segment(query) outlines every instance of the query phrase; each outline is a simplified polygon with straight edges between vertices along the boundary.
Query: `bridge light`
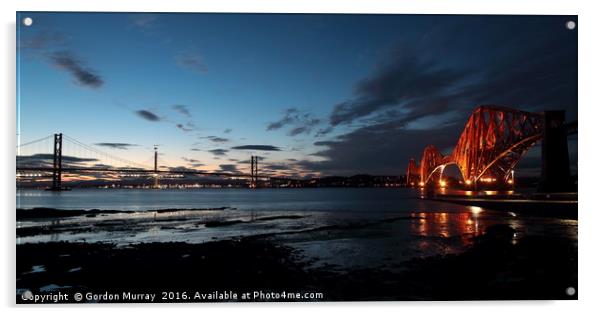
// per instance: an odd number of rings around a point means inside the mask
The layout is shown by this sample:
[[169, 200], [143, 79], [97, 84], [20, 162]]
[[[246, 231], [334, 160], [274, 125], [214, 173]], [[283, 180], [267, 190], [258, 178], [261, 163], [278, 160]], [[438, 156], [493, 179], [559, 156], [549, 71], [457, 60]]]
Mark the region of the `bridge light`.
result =
[[445, 188], [446, 186], [446, 182], [444, 180], [440, 180], [439, 183], [442, 188]]
[[469, 206], [469, 208], [473, 214], [477, 215], [478, 214], [484, 211], [483, 210], [481, 207], [473, 206]]
[[509, 184], [513, 184], [513, 180], [512, 179], [508, 179], [507, 182]]
[[471, 185], [472, 183], [473, 182], [469, 179], [468, 179], [465, 181], [466, 185]]
[[421, 181], [419, 184], [419, 186], [424, 187], [425, 183], [424, 185], [424, 182]]

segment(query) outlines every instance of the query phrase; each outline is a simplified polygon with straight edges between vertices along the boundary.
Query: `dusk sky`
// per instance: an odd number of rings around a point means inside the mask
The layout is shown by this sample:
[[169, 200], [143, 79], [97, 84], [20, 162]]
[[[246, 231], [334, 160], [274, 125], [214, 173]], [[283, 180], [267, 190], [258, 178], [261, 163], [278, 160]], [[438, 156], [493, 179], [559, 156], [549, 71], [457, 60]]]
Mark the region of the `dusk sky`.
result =
[[[476, 16], [238, 14], [19, 13], [16, 20], [32, 17], [33, 26], [18, 25], [18, 90], [20, 142], [25, 142], [60, 132], [111, 154], [151, 165], [154, 144], [159, 144], [162, 165], [210, 170], [249, 172], [248, 160], [251, 154], [261, 156], [260, 172], [292, 176], [374, 174], [398, 175], [404, 173], [410, 156], [419, 159], [425, 146], [433, 143], [444, 153], [451, 152], [472, 110], [479, 105], [500, 105], [530, 111], [566, 109], [567, 121], [577, 120], [577, 30], [566, 29], [566, 21], [578, 21], [576, 16]], [[539, 166], [536, 146], [520, 164], [526, 174]], [[572, 164], [576, 164], [576, 137], [570, 141]]]

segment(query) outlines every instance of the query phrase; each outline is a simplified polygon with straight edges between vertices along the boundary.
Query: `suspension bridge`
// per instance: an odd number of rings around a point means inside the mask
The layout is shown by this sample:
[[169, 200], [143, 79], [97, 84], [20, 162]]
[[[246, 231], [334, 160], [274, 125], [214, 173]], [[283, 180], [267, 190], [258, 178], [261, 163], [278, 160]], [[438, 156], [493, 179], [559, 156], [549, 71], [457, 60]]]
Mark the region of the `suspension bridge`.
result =
[[577, 134], [577, 121], [566, 124], [564, 111], [548, 111], [541, 113], [533, 113], [500, 106], [479, 106], [471, 114], [455, 146], [449, 155], [442, 155], [434, 145], [426, 145], [419, 164], [414, 159], [410, 159], [406, 173], [407, 186], [423, 186], [436, 185], [444, 188], [447, 184], [443, 176], [445, 167], [455, 165], [460, 170], [461, 182], [467, 189], [477, 190], [478, 185], [501, 188], [514, 185], [514, 169], [523, 155], [538, 142], [542, 142], [541, 180], [539, 190], [543, 192], [566, 192], [571, 190], [567, 135]]
[[158, 147], [154, 145], [154, 154], [146, 161], [139, 163], [122, 158], [81, 142], [74, 138], [61, 133], [57, 133], [35, 140], [21, 144], [17, 146], [17, 161], [16, 168], [18, 180], [26, 178], [45, 179], [52, 178], [49, 189], [54, 191], [69, 190], [62, 184], [65, 176], [87, 177], [91, 179], [98, 177], [111, 178], [138, 177], [147, 178], [153, 181], [153, 187], [159, 188], [159, 179], [176, 175], [184, 176], [189, 175], [244, 179], [248, 180], [248, 187], [253, 188], [259, 187], [259, 181], [301, 181], [296, 179], [263, 175], [259, 175], [258, 156], [251, 156], [251, 164], [250, 173], [219, 172], [204, 171], [191, 168], [179, 167], [173, 168], [161, 165], [162, 161], [159, 157]]

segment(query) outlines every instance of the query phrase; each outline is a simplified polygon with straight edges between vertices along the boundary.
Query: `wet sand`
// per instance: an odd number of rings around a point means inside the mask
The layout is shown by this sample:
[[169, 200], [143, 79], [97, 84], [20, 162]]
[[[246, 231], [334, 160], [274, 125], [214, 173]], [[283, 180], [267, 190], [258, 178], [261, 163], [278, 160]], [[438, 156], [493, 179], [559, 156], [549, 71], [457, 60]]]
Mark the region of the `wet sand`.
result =
[[[238, 293], [258, 291], [271, 292], [323, 292], [323, 299], [300, 299], [328, 301], [378, 300], [577, 299], [566, 294], [566, 287], [577, 287], [577, 254], [576, 221], [555, 221], [546, 222], [546, 218], [526, 218], [499, 224], [500, 213], [477, 217], [462, 213], [413, 213], [408, 216], [391, 216], [375, 220], [340, 224], [336, 222], [318, 226], [305, 226], [301, 224], [319, 215], [261, 215], [250, 218], [223, 217], [216, 215], [202, 219], [185, 217], [186, 224], [196, 223], [197, 227], [184, 226], [193, 233], [205, 229], [212, 235], [228, 231], [252, 231], [244, 236], [225, 235], [221, 240], [197, 242], [140, 242], [125, 244], [106, 242], [46, 242], [17, 244], [17, 302], [23, 303], [20, 294], [27, 289], [33, 292], [113, 292], [128, 291], [160, 294], [164, 291], [193, 292], [233, 291]], [[101, 231], [143, 229], [159, 226], [159, 231], [181, 228], [181, 219], [167, 214], [162, 221], [149, 214], [141, 219], [128, 217], [124, 219], [85, 218], [93, 223], [66, 222], [48, 230], [58, 229], [62, 234], [73, 234], [82, 229], [91, 229], [96, 235]], [[45, 226], [17, 230], [18, 235], [45, 235], [48, 231], [31, 231]], [[254, 299], [280, 301], [290, 299]], [[281, 225], [278, 229], [269, 230], [276, 225]]]

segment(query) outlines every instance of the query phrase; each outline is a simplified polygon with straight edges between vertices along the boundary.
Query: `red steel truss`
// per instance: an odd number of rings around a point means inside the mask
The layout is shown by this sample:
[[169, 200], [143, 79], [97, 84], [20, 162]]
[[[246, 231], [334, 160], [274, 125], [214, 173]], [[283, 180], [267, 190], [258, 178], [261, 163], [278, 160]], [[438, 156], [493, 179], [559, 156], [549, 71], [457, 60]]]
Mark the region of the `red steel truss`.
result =
[[420, 169], [413, 158], [411, 159], [410, 159], [406, 173], [406, 181], [408, 186], [414, 186], [419, 184], [421, 180], [420, 177]]
[[443, 172], [445, 166], [453, 164], [457, 165], [466, 184], [475, 183], [483, 178], [503, 181], [507, 181], [512, 171], [524, 153], [534, 145], [542, 137], [543, 129], [543, 114], [526, 112], [504, 107], [494, 106], [479, 106], [471, 114], [459, 139], [451, 154], [444, 156], [432, 145], [426, 146], [419, 167], [411, 160], [407, 170], [408, 184], [410, 178], [415, 179], [419, 173], [421, 183], [426, 185], [431, 179], [433, 174]]

